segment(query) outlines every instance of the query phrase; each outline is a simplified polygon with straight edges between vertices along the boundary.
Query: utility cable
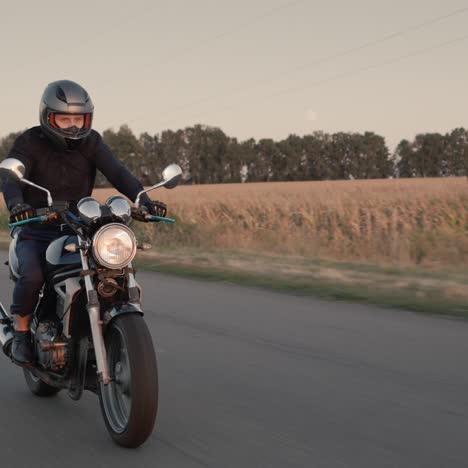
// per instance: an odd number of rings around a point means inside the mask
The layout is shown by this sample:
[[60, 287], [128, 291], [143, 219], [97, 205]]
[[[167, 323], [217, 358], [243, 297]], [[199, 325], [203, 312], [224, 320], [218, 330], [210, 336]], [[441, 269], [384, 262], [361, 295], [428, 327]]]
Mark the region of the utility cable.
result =
[[[451, 12], [402, 29], [393, 33], [385, 35], [374, 40], [366, 42], [353, 48], [346, 49], [340, 52], [309, 62], [300, 65], [294, 68], [293, 72], [311, 67], [311, 66], [320, 65], [338, 58], [341, 58], [362, 50], [387, 42], [398, 37], [424, 28], [455, 16], [468, 12], [468, 7], [464, 7]], [[278, 81], [280, 79], [291, 75], [291, 71], [276, 76], [272, 79], [261, 80], [254, 84], [247, 87], [244, 86], [232, 88], [226, 93], [208, 96], [177, 106], [171, 108], [169, 115], [173, 114], [197, 105], [202, 104], [221, 98], [231, 97], [233, 95]], [[131, 119], [130, 123], [140, 120], [140, 118]]]
[[216, 40], [218, 40], [244, 29], [253, 24], [266, 18], [274, 15], [280, 11], [296, 6], [296, 5], [304, 2], [306, 0], [293, 0], [277, 6], [259, 15], [252, 17], [250, 20], [238, 25], [234, 28], [204, 40], [193, 47], [188, 48], [175, 55], [168, 57], [157, 65], [160, 67], [165, 66], [182, 56], [185, 56], [197, 50], [206, 43], [210, 43]]
[[[440, 43], [433, 46], [417, 50], [408, 54], [402, 55], [387, 61], [372, 65], [359, 68], [355, 70], [345, 72], [328, 78], [303, 85], [290, 87], [274, 93], [262, 96], [258, 101], [259, 102], [294, 92], [319, 86], [368, 71], [373, 70], [402, 61], [406, 59], [427, 53], [434, 50], [444, 48], [462, 41], [468, 40], [468, 35], [464, 35], [445, 42]], [[218, 108], [219, 111], [225, 111], [234, 109], [240, 105], [245, 105], [238, 102], [239, 103]], [[164, 121], [161, 125], [166, 125], [175, 119]]]

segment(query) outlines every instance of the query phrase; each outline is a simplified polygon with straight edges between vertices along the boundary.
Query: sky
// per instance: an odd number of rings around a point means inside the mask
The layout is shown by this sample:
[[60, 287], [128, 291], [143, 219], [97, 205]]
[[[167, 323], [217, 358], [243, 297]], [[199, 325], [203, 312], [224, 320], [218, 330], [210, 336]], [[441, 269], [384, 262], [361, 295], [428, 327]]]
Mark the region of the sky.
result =
[[0, 81], [1, 87], [0, 136], [37, 125], [40, 98], [47, 83], [61, 79], [77, 81], [89, 91], [95, 105], [94, 128], [100, 132], [127, 123], [137, 135], [145, 131], [154, 134], [167, 129], [178, 129], [198, 123], [220, 127], [230, 136], [243, 140], [251, 137], [281, 139], [291, 134], [303, 135], [316, 131], [375, 132], [384, 136], [391, 151], [402, 138], [410, 139], [422, 132], [446, 132], [461, 126], [468, 128], [468, 0], [396, 0], [390, 1], [362, 0], [295, 0], [135, 0], [131, 1], [85, 0], [78, 2], [18, 0], [14, 2], [2, 2], [0, 8]]

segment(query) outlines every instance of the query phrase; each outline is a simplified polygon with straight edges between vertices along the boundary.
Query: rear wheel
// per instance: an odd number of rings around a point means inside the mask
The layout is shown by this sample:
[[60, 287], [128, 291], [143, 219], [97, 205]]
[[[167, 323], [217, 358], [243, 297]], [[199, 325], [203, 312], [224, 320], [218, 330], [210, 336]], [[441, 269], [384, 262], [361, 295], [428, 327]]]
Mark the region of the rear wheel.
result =
[[114, 319], [108, 326], [105, 336], [105, 341], [111, 381], [108, 385], [100, 384], [100, 400], [102, 413], [108, 430], [114, 441], [119, 445], [130, 448], [135, 448], [143, 444], [153, 431], [157, 413], [158, 403], [158, 379], [156, 358], [151, 336], [142, 316], [138, 315], [123, 315]]
[[34, 375], [29, 369], [24, 368], [23, 370], [26, 382], [31, 392], [37, 396], [42, 397], [50, 397], [56, 395], [61, 389], [51, 386], [45, 383], [39, 378]]

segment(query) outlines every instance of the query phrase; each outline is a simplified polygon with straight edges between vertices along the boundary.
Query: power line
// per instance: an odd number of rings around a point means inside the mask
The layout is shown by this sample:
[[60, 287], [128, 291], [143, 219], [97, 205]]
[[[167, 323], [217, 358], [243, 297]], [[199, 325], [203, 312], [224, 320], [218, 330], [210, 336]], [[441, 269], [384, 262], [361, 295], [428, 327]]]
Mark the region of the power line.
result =
[[417, 56], [422, 55], [428, 52], [446, 47], [468, 39], [468, 34], [454, 39], [412, 52], [378, 64], [362, 67], [356, 70], [350, 72], [346, 72], [338, 75], [303, 86], [297, 86], [288, 88], [276, 93], [265, 96], [263, 97], [268, 98], [275, 97], [311, 87], [323, 84], [367, 71], [373, 70]]
[[[280, 11], [297, 5], [304, 2], [306, 0], [293, 0], [275, 7], [259, 15], [253, 17], [248, 21], [237, 26], [233, 29], [224, 32], [200, 42], [197, 46], [186, 49], [175, 56], [167, 57], [165, 61], [159, 63], [159, 67], [170, 64], [172, 62], [176, 59], [186, 55], [200, 48], [205, 43], [220, 39], [245, 28], [257, 22], [273, 15]], [[133, 123], [141, 120], [141, 117], [129, 120], [128, 123]], [[189, 104], [193, 105], [194, 103]]]
[[[464, 7], [451, 12], [402, 29], [393, 33], [385, 35], [374, 40], [366, 42], [362, 44], [316, 60], [302, 64], [294, 68], [292, 72], [305, 69], [316, 65], [320, 65], [338, 58], [342, 58], [351, 54], [389, 41], [405, 34], [419, 30], [447, 19], [468, 12], [468, 7]], [[244, 86], [232, 88], [226, 93], [208, 96], [171, 108], [170, 115], [197, 105], [221, 98], [226, 98], [241, 92], [269, 84], [292, 74], [291, 70], [287, 72], [276, 76], [272, 79], [261, 80], [252, 85], [246, 87]], [[132, 123], [141, 119], [138, 118], [130, 121]]]
[[[454, 39], [437, 44], [433, 46], [421, 49], [395, 58], [381, 63], [363, 67], [336, 75], [335, 76], [313, 82], [306, 85], [297, 86], [284, 89], [278, 92], [262, 96], [259, 101], [259, 102], [301, 90], [320, 86], [344, 78], [362, 73], [368, 71], [373, 70], [402, 61], [406, 59], [427, 53], [433, 50], [440, 49], [468, 39], [468, 34]], [[222, 107], [217, 110], [224, 111], [235, 109], [240, 103]], [[162, 123], [163, 126], [174, 120], [173, 118]]]
[[157, 65], [161, 67], [174, 62], [174, 60], [192, 53], [197, 50], [206, 43], [210, 43], [216, 40], [218, 40], [237, 32], [259, 21], [274, 15], [280, 11], [304, 2], [306, 0], [293, 0], [273, 8], [259, 15], [253, 17], [248, 21], [238, 25], [234, 28], [199, 42], [196, 46], [188, 48], [180, 52], [176, 55], [171, 55]]
[[419, 30], [447, 19], [458, 15], [468, 11], [468, 7], [464, 7], [456, 10], [448, 14], [437, 17], [418, 24], [412, 25], [407, 28], [405, 28], [394, 33], [389, 34], [375, 40], [368, 42], [356, 47], [348, 49], [333, 55], [299, 66], [296, 70], [308, 68], [315, 65], [324, 63], [334, 59], [346, 56], [358, 51], [384, 43], [405, 34]]

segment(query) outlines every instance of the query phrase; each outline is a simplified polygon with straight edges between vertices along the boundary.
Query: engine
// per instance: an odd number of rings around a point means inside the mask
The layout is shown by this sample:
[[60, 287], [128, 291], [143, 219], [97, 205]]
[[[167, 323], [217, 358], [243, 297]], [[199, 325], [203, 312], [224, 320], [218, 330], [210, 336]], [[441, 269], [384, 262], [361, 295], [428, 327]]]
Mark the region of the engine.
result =
[[38, 361], [45, 370], [54, 371], [60, 371], [64, 369], [68, 362], [68, 341], [65, 336], [61, 335], [59, 329], [59, 324], [52, 321], [43, 321], [38, 324], [35, 335], [35, 339]]

